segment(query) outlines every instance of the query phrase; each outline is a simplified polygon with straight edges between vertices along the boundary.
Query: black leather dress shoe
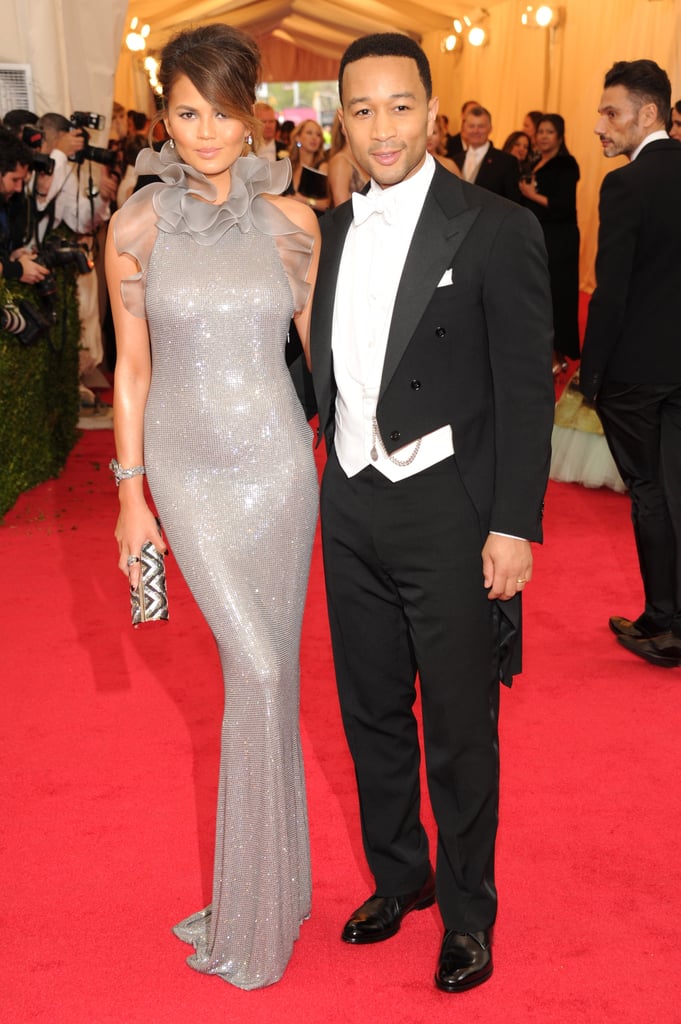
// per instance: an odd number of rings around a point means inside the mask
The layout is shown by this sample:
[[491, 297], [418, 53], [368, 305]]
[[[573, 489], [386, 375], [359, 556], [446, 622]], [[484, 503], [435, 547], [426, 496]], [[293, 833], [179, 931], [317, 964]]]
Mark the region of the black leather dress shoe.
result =
[[435, 881], [432, 870], [426, 882], [418, 891], [403, 895], [390, 897], [374, 895], [358, 908], [346, 924], [341, 935], [342, 941], [353, 944], [367, 944], [382, 941], [394, 935], [398, 932], [403, 918], [411, 911], [425, 909], [435, 902]]
[[681, 639], [670, 632], [650, 639], [634, 639], [624, 636], [619, 636], [617, 641], [628, 650], [656, 666], [672, 668], [681, 666]]
[[631, 639], [648, 639], [662, 635], [663, 631], [659, 630], [649, 629], [638, 620], [634, 621], [618, 616], [614, 616], [609, 619], [609, 626], [613, 633], [618, 636], [625, 636]]
[[490, 932], [486, 931], [479, 931], [471, 933], [463, 933], [448, 929], [444, 936], [434, 983], [441, 990], [448, 993], [462, 992], [481, 984], [491, 976], [493, 969]]

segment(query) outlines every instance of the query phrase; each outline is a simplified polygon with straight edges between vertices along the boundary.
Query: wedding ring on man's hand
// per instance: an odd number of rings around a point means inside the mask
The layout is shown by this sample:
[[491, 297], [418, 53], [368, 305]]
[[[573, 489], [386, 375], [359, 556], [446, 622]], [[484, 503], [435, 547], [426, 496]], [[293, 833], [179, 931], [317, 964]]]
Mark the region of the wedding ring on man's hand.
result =
[[528, 582], [529, 580], [526, 578], [518, 578], [517, 580], [517, 584], [524, 584]]
[[130, 567], [140, 561], [140, 558], [136, 556], [132, 555], [130, 555], [127, 559], [127, 563], [128, 567]]

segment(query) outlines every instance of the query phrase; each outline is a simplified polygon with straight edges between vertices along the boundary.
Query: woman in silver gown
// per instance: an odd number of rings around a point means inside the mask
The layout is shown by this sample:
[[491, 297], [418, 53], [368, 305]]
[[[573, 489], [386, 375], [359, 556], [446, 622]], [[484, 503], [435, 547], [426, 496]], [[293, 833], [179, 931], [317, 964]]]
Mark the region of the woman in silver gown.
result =
[[215, 637], [220, 654], [225, 688], [212, 905], [175, 926], [176, 935], [196, 948], [189, 965], [251, 990], [279, 980], [311, 902], [306, 803], [298, 721], [299, 639], [317, 509], [317, 482], [310, 431], [285, 365], [285, 344], [292, 314], [304, 342], [307, 337], [310, 294], [318, 257], [318, 227], [313, 211], [282, 195], [290, 176], [289, 165], [242, 155], [245, 139], [258, 128], [252, 112], [260, 57], [254, 41], [226, 25], [211, 25], [180, 34], [163, 51], [160, 78], [164, 88], [164, 119], [170, 138], [159, 155], [148, 149], [141, 154], [139, 172], [161, 178], [135, 194], [115, 216], [107, 245], [107, 272], [117, 337], [114, 416], [118, 470], [136, 470], [119, 480], [120, 513], [116, 529], [121, 569], [136, 585], [140, 550], [145, 540], [165, 548], [143, 490], [143, 468], [170, 547]]

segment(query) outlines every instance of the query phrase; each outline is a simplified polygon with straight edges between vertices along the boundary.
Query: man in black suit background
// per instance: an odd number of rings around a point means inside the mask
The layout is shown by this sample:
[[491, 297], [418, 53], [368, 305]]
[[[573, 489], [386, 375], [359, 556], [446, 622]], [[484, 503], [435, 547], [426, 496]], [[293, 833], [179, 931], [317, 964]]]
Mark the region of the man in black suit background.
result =
[[492, 127], [491, 113], [481, 106], [475, 106], [468, 109], [463, 119], [462, 134], [466, 147], [464, 151], [454, 154], [453, 158], [461, 170], [466, 180], [515, 202], [521, 203], [522, 199], [518, 184], [520, 171], [518, 162], [514, 157], [495, 148], [489, 138]]
[[[359, 39], [348, 48], [340, 65], [341, 118], [354, 158], [371, 178], [366, 195], [357, 195], [322, 218], [322, 253], [312, 319], [311, 359], [321, 427], [328, 449], [321, 503], [326, 582], [335, 666], [344, 726], [356, 768], [364, 848], [377, 888], [344, 925], [342, 939], [357, 946], [393, 937], [406, 914], [437, 901], [445, 929], [435, 979], [442, 991], [455, 993], [485, 982], [492, 972], [491, 933], [497, 902], [493, 870], [498, 798], [498, 710], [500, 674], [508, 683], [519, 656], [507, 657], [513, 633], [520, 631], [520, 597], [532, 574], [531, 541], [539, 541], [553, 414], [551, 302], [543, 238], [536, 219], [526, 210], [448, 174], [425, 150], [438, 108], [425, 55], [412, 39], [392, 32]], [[413, 707], [419, 673], [428, 785], [439, 833], [435, 879], [419, 810], [419, 743]]]
[[623, 646], [657, 666], [681, 666], [681, 342], [677, 311], [681, 285], [681, 143], [667, 137], [672, 92], [667, 74], [652, 60], [618, 61], [606, 75], [595, 129], [606, 157], [626, 155], [630, 163], [609, 173], [601, 186], [599, 240], [596, 267], [597, 287], [591, 299], [581, 362], [581, 388], [587, 399], [595, 399], [610, 449], [632, 499], [632, 517], [645, 598], [645, 609], [635, 620], [614, 615], [609, 624]]

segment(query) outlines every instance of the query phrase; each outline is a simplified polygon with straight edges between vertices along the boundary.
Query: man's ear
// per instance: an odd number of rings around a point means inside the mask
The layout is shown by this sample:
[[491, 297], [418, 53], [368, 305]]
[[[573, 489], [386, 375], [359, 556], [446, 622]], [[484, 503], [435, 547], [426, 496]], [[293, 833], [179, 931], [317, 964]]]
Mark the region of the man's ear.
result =
[[659, 120], [659, 115], [657, 105], [654, 103], [647, 103], [642, 106], [639, 111], [639, 123], [642, 127], [649, 128]]

